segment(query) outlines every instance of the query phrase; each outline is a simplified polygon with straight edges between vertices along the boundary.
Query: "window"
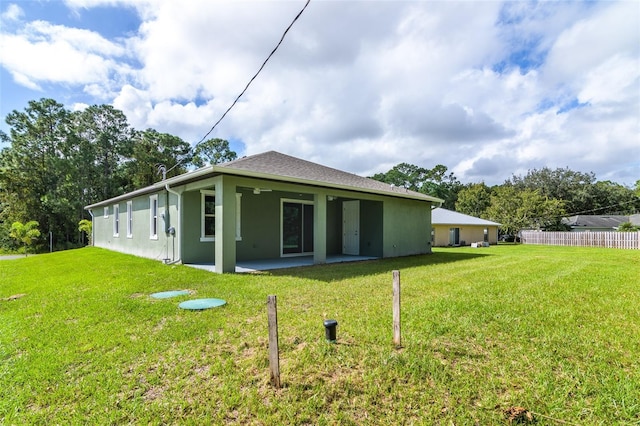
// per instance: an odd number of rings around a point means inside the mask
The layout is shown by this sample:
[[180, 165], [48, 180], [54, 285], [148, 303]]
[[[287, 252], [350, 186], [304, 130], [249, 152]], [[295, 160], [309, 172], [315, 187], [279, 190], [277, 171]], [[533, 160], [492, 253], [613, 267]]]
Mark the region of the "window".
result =
[[201, 190], [201, 241], [214, 241], [215, 237], [215, 192], [208, 190]]
[[[201, 190], [201, 236], [200, 241], [203, 242], [215, 241], [215, 192], [211, 190]], [[235, 219], [236, 229], [236, 233], [235, 237], [236, 241], [241, 241], [241, 193], [236, 193], [236, 215]]]
[[127, 201], [127, 238], [132, 238], [133, 228], [133, 216], [132, 201]]
[[155, 195], [151, 195], [149, 199], [150, 203], [149, 209], [150, 213], [150, 239], [158, 239], [158, 210], [159, 212], [158, 204], [158, 198], [157, 194], [153, 194]]
[[113, 221], [113, 236], [118, 238], [119, 234], [119, 205], [117, 204], [113, 206], [113, 216], [114, 214]]
[[103, 216], [104, 218], [108, 218], [109, 216], [109, 208], [107, 205], [105, 208], [104, 206]]

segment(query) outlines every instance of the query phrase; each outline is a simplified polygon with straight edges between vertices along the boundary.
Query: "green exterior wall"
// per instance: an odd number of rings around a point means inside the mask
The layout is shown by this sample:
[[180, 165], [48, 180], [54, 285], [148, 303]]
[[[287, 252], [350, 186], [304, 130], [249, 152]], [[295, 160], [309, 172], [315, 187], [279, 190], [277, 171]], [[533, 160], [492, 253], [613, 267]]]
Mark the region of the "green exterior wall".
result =
[[[280, 182], [276, 182], [222, 175], [172, 187], [170, 192], [162, 191], [133, 198], [134, 226], [132, 239], [126, 237], [126, 201], [120, 201], [120, 235], [113, 237], [113, 206], [109, 204], [109, 218], [103, 218], [102, 206], [94, 209], [94, 242], [96, 246], [168, 262], [180, 261], [184, 263], [216, 263], [216, 271], [221, 258], [224, 265], [219, 272], [230, 272], [237, 261], [280, 258], [281, 254], [281, 212], [282, 200], [313, 202], [326, 209], [313, 216], [325, 220], [325, 225], [314, 227], [326, 235], [316, 236], [315, 243], [318, 249], [313, 260], [322, 264], [326, 256], [342, 254], [342, 202], [357, 199], [360, 203], [360, 255], [376, 257], [389, 257], [431, 253], [431, 202], [422, 201]], [[216, 191], [216, 236], [219, 229], [227, 236], [225, 246], [221, 240], [201, 241], [201, 190]], [[149, 195], [157, 195], [159, 206], [158, 239], [150, 239]], [[240, 195], [240, 236], [236, 238], [235, 203], [237, 199]], [[228, 255], [216, 257], [216, 250], [226, 251]], [[175, 229], [174, 235], [166, 232], [170, 226]], [[227, 212], [223, 209], [223, 201], [225, 206], [233, 205]], [[262, 188], [259, 194], [254, 194], [254, 188]], [[224, 201], [217, 195], [223, 193]]]
[[327, 201], [327, 220], [326, 233], [327, 255], [337, 255], [342, 253], [342, 206], [339, 200]]
[[364, 256], [383, 257], [383, 232], [381, 232], [384, 223], [383, 218], [384, 204], [380, 201], [369, 201], [365, 200], [360, 203], [361, 214], [360, 215], [360, 254]]
[[383, 237], [384, 241], [383, 248], [383, 257], [393, 257], [431, 253], [431, 203], [410, 200], [397, 199], [393, 201], [385, 201], [383, 211]]
[[184, 222], [182, 236], [182, 263], [214, 263], [214, 242], [200, 242], [201, 232], [201, 194], [199, 190], [197, 191], [184, 192], [182, 195], [183, 201], [183, 211]]
[[[163, 191], [153, 194], [145, 195], [131, 199], [133, 216], [131, 237], [127, 235], [127, 201], [116, 203], [119, 207], [119, 232], [117, 236], [114, 235], [114, 216], [115, 204], [107, 206], [108, 213], [105, 217], [103, 208], [96, 209], [93, 213], [93, 240], [95, 246], [144, 257], [170, 262], [180, 258], [179, 247], [176, 236], [165, 232], [169, 227], [168, 222], [172, 217], [178, 219], [177, 199], [175, 195]], [[158, 206], [157, 239], [151, 238], [150, 223], [150, 195], [157, 196]], [[167, 197], [169, 197], [169, 207], [167, 210]]]
[[281, 220], [281, 199], [305, 201], [309, 202], [314, 200], [312, 194], [305, 194], [297, 192], [273, 191], [266, 191], [256, 195], [251, 189], [241, 188], [238, 192], [242, 193], [241, 217], [242, 221], [242, 240], [237, 242], [237, 254], [238, 260], [250, 260], [270, 258], [279, 258], [281, 250], [280, 244]]

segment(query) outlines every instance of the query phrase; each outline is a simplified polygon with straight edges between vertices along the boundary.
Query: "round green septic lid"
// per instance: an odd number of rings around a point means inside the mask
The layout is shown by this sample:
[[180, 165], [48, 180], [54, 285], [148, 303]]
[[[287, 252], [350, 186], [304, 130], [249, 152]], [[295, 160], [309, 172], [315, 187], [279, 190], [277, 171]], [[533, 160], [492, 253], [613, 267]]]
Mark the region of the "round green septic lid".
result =
[[154, 293], [150, 295], [152, 298], [161, 299], [169, 298], [184, 295], [188, 295], [190, 291], [186, 290], [175, 290], [171, 291], [166, 291], [162, 292]]
[[205, 299], [198, 299], [190, 300], [183, 302], [179, 304], [179, 308], [191, 310], [202, 310], [222, 306], [226, 304], [225, 300], [213, 298], [209, 298]]

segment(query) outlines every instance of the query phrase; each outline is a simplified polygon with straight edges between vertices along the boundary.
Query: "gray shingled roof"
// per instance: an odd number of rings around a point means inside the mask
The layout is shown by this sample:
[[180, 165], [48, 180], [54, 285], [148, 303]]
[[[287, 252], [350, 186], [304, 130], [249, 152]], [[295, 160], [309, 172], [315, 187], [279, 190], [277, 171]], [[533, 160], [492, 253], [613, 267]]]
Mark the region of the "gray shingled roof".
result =
[[381, 193], [408, 198], [421, 199], [429, 201], [442, 202], [440, 199], [403, 188], [395, 187], [385, 183], [304, 160], [274, 151], [269, 151], [264, 153], [245, 157], [216, 166], [221, 169], [231, 169], [235, 171], [244, 171], [253, 174], [257, 174], [274, 179], [298, 182], [337, 188], [341, 189], [358, 190], [366, 192]]
[[502, 224], [464, 214], [442, 208], [436, 208], [432, 210], [432, 225], [470, 225], [493, 226], [499, 226]]
[[226, 163], [205, 167], [174, 177], [117, 197], [87, 206], [85, 210], [107, 205], [137, 196], [161, 190], [167, 185], [174, 186], [201, 179], [222, 174], [227, 174], [316, 186], [400, 197], [442, 203], [441, 199], [405, 189], [396, 187], [371, 179], [290, 156], [274, 151], [270, 151], [263, 153], [244, 157]]
[[581, 228], [617, 228], [620, 224], [631, 221], [630, 220], [629, 216], [617, 215], [578, 215], [564, 218], [562, 222], [572, 227]]

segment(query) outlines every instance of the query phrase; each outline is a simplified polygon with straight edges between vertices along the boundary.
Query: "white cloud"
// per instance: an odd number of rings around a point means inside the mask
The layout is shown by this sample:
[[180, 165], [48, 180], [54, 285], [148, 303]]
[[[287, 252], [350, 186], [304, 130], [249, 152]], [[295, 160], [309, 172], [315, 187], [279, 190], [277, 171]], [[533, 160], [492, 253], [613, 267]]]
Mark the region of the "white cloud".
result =
[[[499, 183], [514, 173], [526, 173], [528, 168], [567, 167], [612, 179], [640, 175], [640, 166], [630, 153], [639, 150], [640, 58], [637, 2], [390, 2], [312, 1], [258, 78], [211, 136], [244, 141], [247, 154], [273, 149], [357, 173], [372, 174], [406, 162], [428, 167], [443, 163], [461, 179]], [[143, 21], [138, 32], [125, 40], [108, 40], [89, 30], [63, 27], [52, 22], [28, 22], [20, 29], [4, 33], [2, 64], [20, 84], [33, 88], [55, 82], [79, 89], [124, 111], [133, 127], [173, 133], [191, 142], [199, 140], [230, 105], [256, 71], [304, 3], [260, 1], [66, 0], [66, 4], [78, 12], [98, 5], [135, 8]], [[16, 9], [3, 15], [24, 19]]]
[[577, 21], [559, 35], [551, 49], [548, 59], [545, 65], [545, 72], [551, 81], [557, 83], [581, 83], [581, 77], [610, 58], [619, 54], [634, 56], [637, 62], [640, 51], [640, 46], [638, 42], [640, 35], [638, 2], [632, 1], [619, 1], [599, 5], [593, 10], [593, 14]]
[[640, 78], [640, 65], [637, 58], [633, 58], [628, 56], [614, 55], [603, 62], [595, 66], [584, 75], [582, 88], [578, 93], [577, 97], [581, 103], [602, 104], [622, 104], [626, 107], [633, 107], [635, 101], [637, 101], [637, 92], [634, 96], [634, 89], [637, 89], [638, 82]]
[[115, 44], [88, 30], [70, 28], [41, 21], [35, 21], [25, 25], [23, 30], [15, 34], [2, 34], [2, 64], [14, 77], [16, 81], [31, 88], [39, 88], [42, 83], [60, 83], [78, 85], [99, 82], [104, 84], [109, 82], [111, 72], [122, 67], [111, 58], [123, 55], [125, 52], [122, 46]]
[[24, 15], [24, 11], [17, 5], [12, 3], [7, 7], [6, 11], [1, 14], [0, 18], [3, 21], [19, 21]]

